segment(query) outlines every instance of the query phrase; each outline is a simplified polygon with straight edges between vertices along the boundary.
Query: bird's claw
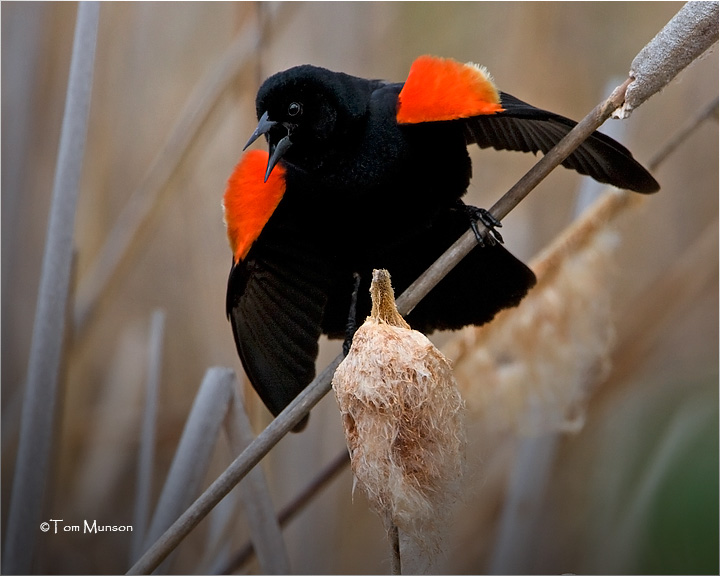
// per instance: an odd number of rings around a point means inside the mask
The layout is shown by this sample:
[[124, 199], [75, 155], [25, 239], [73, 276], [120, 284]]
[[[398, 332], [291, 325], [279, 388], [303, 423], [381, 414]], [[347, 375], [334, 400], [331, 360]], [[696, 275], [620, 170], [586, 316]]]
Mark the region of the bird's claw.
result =
[[[465, 206], [470, 220], [470, 226], [475, 235], [477, 242], [481, 247], [485, 247], [486, 243], [491, 246], [504, 242], [502, 235], [496, 228], [502, 227], [502, 223], [493, 216], [490, 212], [485, 209], [471, 206]], [[477, 222], [481, 222], [485, 229], [481, 230]]]

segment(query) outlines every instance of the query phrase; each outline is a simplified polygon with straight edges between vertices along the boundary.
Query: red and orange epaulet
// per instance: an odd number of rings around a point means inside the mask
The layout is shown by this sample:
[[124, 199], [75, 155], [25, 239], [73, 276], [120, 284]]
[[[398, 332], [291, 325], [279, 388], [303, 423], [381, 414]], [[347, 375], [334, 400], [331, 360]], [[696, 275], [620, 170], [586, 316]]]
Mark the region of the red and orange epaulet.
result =
[[265, 183], [264, 178], [269, 156], [267, 151], [259, 150], [251, 150], [243, 155], [229, 179], [223, 202], [224, 219], [230, 245], [233, 253], [234, 262], [237, 263], [246, 257], [252, 244], [258, 237], [285, 193], [285, 171], [281, 165], [276, 166]]
[[412, 124], [425, 122], [453, 120], [475, 116], [492, 114], [503, 111], [500, 101], [500, 95], [491, 77], [485, 68], [472, 63], [463, 64], [454, 60], [430, 56], [421, 56], [413, 62], [406, 82], [399, 95], [398, 101], [397, 120], [399, 124]]

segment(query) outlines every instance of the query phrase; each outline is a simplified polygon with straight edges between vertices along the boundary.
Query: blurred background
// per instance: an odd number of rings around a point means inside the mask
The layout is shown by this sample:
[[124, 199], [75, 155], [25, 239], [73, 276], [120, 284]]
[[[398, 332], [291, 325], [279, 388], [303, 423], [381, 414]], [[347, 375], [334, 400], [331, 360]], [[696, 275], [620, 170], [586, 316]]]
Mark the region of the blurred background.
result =
[[[73, 294], [44, 517], [76, 523], [132, 524], [151, 312], [163, 308], [166, 318], [152, 495], [159, 494], [204, 371], [219, 364], [242, 372], [225, 312], [225, 286], [231, 260], [220, 210], [225, 184], [256, 121], [253, 98], [263, 78], [294, 65], [310, 63], [364, 77], [402, 81], [416, 56], [428, 53], [486, 65], [500, 89], [538, 106], [579, 120], [626, 78], [633, 57], [683, 5], [675, 2], [609, 3], [502, 2], [114, 3], [101, 4], [90, 119], [75, 228], [76, 255]], [[533, 530], [516, 538], [512, 565], [498, 564], [497, 544], [512, 471], [524, 439], [512, 430], [470, 443], [464, 500], [454, 513], [443, 553], [432, 569], [450, 573], [516, 572], [543, 573], [718, 573], [718, 128], [716, 111], [653, 172], [663, 189], [618, 223], [621, 244], [615, 255], [616, 276], [610, 295], [615, 336], [610, 369], [589, 398], [584, 427], [557, 439], [534, 504]], [[17, 445], [19, 420], [77, 10], [76, 3], [2, 2], [2, 520], [5, 527]], [[390, 569], [383, 527], [359, 493], [352, 496], [352, 476], [347, 468], [283, 532], [294, 573], [383, 573]], [[625, 121], [605, 124], [644, 164], [718, 95], [718, 55], [715, 47]], [[314, 409], [306, 432], [285, 437], [262, 463], [275, 507], [281, 509], [345, 447], [334, 397], [330, 394]], [[528, 262], [573, 220], [582, 177], [559, 168], [504, 221], [503, 235], [510, 250]], [[41, 534], [38, 530], [34, 571], [40, 573], [118, 573], [130, 567], [130, 534]], [[489, 207], [533, 164], [533, 156], [476, 150], [468, 203]], [[224, 559], [206, 557], [207, 520], [180, 545], [171, 572], [204, 572]], [[222, 437], [214, 451], [206, 486], [224, 469], [233, 457]], [[244, 397], [257, 434], [270, 420], [249, 386]], [[240, 511], [227, 537], [229, 554], [241, 546], [248, 534]], [[122, 237], [132, 238], [103, 283], [99, 269]], [[323, 341], [318, 365], [320, 369], [341, 350], [339, 343]], [[434, 341], [449, 346], [457, 335], [439, 334]], [[237, 570], [258, 571], [253, 563]]]

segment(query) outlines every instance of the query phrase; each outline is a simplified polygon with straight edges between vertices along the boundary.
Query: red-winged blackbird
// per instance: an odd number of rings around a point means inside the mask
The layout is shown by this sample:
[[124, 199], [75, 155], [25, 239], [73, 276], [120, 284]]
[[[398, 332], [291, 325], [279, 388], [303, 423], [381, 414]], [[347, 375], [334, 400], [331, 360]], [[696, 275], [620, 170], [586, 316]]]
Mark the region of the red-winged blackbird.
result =
[[[357, 318], [362, 320], [370, 311], [368, 288], [373, 267], [389, 269], [398, 295], [484, 213], [461, 202], [472, 174], [467, 144], [527, 152], [546, 152], [576, 124], [572, 120], [534, 107], [498, 90], [483, 67], [424, 55], [414, 62], [405, 84], [363, 79], [304, 64], [273, 75], [261, 85], [256, 102], [259, 124], [246, 147], [263, 134], [269, 143], [269, 153], [256, 150], [245, 153], [231, 176], [224, 198], [224, 215], [233, 258], [228, 284], [226, 306], [238, 352], [250, 381], [270, 411], [276, 416], [314, 377], [319, 336], [344, 337], [356, 272], [361, 280], [357, 302]], [[535, 281], [533, 273], [489, 236], [486, 246], [474, 249], [406, 318], [412, 327], [423, 332], [483, 324], [504, 308], [517, 305]], [[604, 183], [644, 193], [658, 191], [658, 184], [625, 147], [597, 131], [562, 164]]]

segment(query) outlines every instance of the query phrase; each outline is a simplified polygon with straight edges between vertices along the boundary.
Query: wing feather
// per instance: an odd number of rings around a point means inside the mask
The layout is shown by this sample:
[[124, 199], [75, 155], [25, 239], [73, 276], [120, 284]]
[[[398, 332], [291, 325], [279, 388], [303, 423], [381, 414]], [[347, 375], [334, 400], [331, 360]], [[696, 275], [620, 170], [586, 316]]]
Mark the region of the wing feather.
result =
[[[482, 148], [492, 147], [498, 150], [510, 150], [545, 154], [577, 124], [568, 118], [536, 108], [508, 94], [500, 92], [503, 111], [492, 115], [475, 116], [464, 120], [467, 143], [475, 143]], [[644, 193], [656, 192], [659, 188], [658, 182], [633, 157], [629, 150], [608, 136], [596, 131], [562, 163], [565, 167], [591, 177], [600, 182]]]
[[232, 268], [228, 283], [228, 311], [238, 352], [249, 380], [263, 401], [274, 415], [279, 414], [314, 378], [321, 322], [327, 298], [322, 263], [309, 254], [303, 255], [293, 250], [294, 244], [270, 246], [260, 243], [252, 248], [246, 259]]

